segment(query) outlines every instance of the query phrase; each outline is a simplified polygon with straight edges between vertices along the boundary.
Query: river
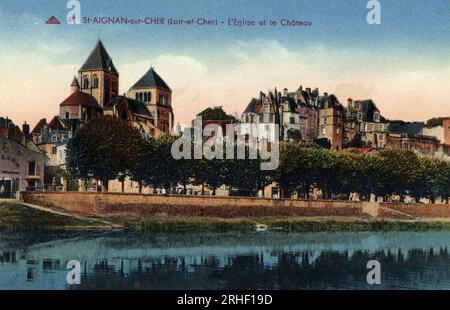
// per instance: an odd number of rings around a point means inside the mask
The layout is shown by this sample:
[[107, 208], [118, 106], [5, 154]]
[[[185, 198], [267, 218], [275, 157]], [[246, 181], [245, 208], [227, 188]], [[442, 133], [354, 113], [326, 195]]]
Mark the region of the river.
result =
[[[384, 289], [450, 289], [450, 260], [448, 249], [450, 242], [450, 231], [431, 231], [427, 232], [359, 232], [324, 233], [239, 232], [217, 233], [168, 233], [144, 234], [117, 232], [44, 232], [36, 233], [0, 232], [0, 289], [25, 289], [29, 290], [52, 289], [151, 289], [155, 290], [240, 289], [361, 289], [365, 290]], [[81, 267], [81, 285], [67, 285], [67, 261], [77, 260]], [[381, 265], [381, 285], [369, 285], [366, 280], [369, 260], [378, 260]]]

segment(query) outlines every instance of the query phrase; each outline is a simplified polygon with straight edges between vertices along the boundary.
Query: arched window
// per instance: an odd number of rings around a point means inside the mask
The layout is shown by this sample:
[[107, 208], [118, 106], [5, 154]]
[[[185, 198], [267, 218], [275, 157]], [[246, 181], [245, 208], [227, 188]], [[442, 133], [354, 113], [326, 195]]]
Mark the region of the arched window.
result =
[[92, 80], [92, 88], [98, 88], [99, 80], [98, 81], [98, 76], [95, 74], [94, 73]]
[[144, 94], [144, 102], [148, 102], [148, 94], [146, 91]]
[[139, 96], [138, 98], [139, 93], [136, 92], [135, 95], [135, 100], [139, 100]]
[[148, 98], [148, 102], [151, 102], [151, 92], [148, 92], [148, 96], [147, 94]]
[[83, 75], [83, 87], [84, 89], [88, 89], [89, 87], [89, 80], [86, 74], [84, 77]]
[[141, 91], [139, 94], [139, 99], [137, 100], [142, 101], [143, 99], [143, 94]]
[[68, 112], [65, 113], [65, 118], [68, 119], [70, 118], [70, 113]]

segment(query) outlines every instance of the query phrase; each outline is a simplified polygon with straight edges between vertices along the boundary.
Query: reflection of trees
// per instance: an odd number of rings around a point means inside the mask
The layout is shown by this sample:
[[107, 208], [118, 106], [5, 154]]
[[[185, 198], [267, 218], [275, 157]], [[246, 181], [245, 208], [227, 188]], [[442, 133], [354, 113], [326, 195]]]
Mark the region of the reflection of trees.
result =
[[[186, 263], [187, 257], [167, 257], [162, 260], [148, 260], [135, 262], [133, 270], [129, 273], [123, 273], [123, 263], [119, 271], [109, 267], [95, 268], [82, 278], [80, 289], [92, 289], [96, 288], [107, 289], [218, 289], [350, 289], [354, 288], [365, 289], [381, 288], [388, 289], [411, 288], [450, 288], [450, 260], [447, 248], [442, 248], [436, 251], [413, 250], [406, 254], [399, 252], [381, 251], [371, 255], [366, 252], [355, 252], [351, 255], [346, 252], [323, 252], [315, 256], [308, 252], [280, 253], [276, 254], [278, 263], [270, 267], [264, 264], [264, 255], [244, 255], [234, 256], [225, 261], [225, 266], [221, 268], [218, 258], [211, 256], [190, 264]], [[367, 262], [375, 258], [381, 262], [382, 270], [382, 285], [375, 287], [369, 286], [366, 282], [367, 271], [366, 266]]]

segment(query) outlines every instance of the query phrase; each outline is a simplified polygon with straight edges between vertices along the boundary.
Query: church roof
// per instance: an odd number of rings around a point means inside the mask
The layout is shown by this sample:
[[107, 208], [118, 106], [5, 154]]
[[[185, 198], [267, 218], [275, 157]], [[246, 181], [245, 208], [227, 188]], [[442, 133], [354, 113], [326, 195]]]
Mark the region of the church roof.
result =
[[79, 83], [77, 78], [75, 76], [70, 86], [79, 86]]
[[141, 77], [137, 82], [137, 83], [132, 86], [131, 89], [141, 88], [156, 87], [160, 87], [167, 90], [171, 92], [170, 88], [166, 83], [156, 72], [153, 67], [151, 67], [144, 76]]
[[133, 114], [149, 118], [154, 118], [153, 114], [151, 112], [143, 102], [135, 100], [134, 99], [123, 96], [117, 96], [113, 98], [105, 105], [104, 109], [111, 109], [115, 106], [119, 104], [124, 100], [126, 100], [130, 109]]
[[109, 72], [118, 73], [114, 65], [112, 60], [103, 44], [100, 38], [97, 42], [95, 47], [87, 59], [82, 66], [79, 71], [96, 70], [104, 70]]
[[81, 106], [93, 108], [100, 110], [102, 109], [95, 98], [91, 95], [81, 92], [78, 91], [73, 93], [60, 104], [60, 107], [67, 106]]

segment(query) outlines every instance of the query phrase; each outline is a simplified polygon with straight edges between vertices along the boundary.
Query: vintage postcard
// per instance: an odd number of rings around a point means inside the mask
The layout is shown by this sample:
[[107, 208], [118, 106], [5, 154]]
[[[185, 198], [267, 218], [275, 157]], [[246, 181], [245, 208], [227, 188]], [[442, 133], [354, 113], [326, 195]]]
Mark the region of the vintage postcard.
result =
[[172, 305], [194, 305], [205, 308], [223, 305], [278, 305], [283, 299], [282, 292], [362, 290], [368, 292], [383, 290], [450, 290], [450, 55], [450, 0], [401, 0], [228, 0], [152, 0], [102, 1], [84, 0], [0, 0], [0, 290], [121, 290], [165, 291], [167, 295], [153, 295]]

